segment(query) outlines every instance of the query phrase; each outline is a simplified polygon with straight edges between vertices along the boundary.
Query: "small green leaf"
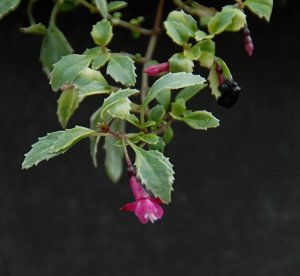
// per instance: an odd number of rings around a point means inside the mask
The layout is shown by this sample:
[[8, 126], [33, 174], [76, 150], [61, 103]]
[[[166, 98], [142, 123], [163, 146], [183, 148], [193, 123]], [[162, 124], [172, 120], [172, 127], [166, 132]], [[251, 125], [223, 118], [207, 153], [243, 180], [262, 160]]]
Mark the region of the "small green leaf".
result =
[[[105, 159], [104, 164], [107, 175], [112, 182], [116, 183], [120, 178], [122, 174], [123, 168], [123, 161], [124, 151], [122, 146], [116, 146], [115, 143], [117, 139], [111, 136], [106, 136], [105, 139], [103, 149], [104, 147], [105, 153]], [[117, 131], [118, 132], [123, 133], [125, 128], [125, 122], [121, 120], [117, 119], [116, 119], [111, 123], [110, 127], [113, 131]]]
[[170, 89], [166, 89], [160, 93], [156, 96], [156, 99], [159, 104], [163, 105], [165, 110], [167, 110], [171, 100], [171, 91]]
[[206, 130], [209, 128], [214, 128], [218, 126], [219, 126], [219, 120], [213, 116], [210, 112], [204, 110], [202, 111], [198, 111], [192, 112], [187, 115], [183, 117], [176, 116], [176, 115], [171, 113], [171, 115], [174, 119], [185, 122], [186, 124], [195, 129], [200, 130]]
[[71, 54], [73, 50], [71, 46], [67, 40], [64, 35], [55, 25], [50, 25], [52, 26], [47, 29], [47, 32], [44, 37], [42, 43], [40, 55], [40, 59], [42, 63], [43, 67], [43, 71], [44, 70], [46, 74], [49, 74], [53, 68], [53, 64], [60, 60], [63, 56]]
[[194, 34], [198, 29], [196, 20], [190, 15], [187, 14], [183, 11], [172, 11], [168, 16], [166, 21], [164, 23], [167, 33], [172, 40], [176, 43], [180, 45], [183, 45], [187, 43], [189, 39], [190, 38], [194, 36]]
[[57, 91], [60, 87], [62, 85], [67, 83], [71, 83], [79, 76], [80, 72], [87, 68], [90, 63], [93, 57], [85, 55], [71, 54], [73, 55], [68, 55], [61, 58], [58, 62], [54, 64], [53, 69], [50, 75], [51, 76], [50, 83], [52, 87], [53, 91]]
[[175, 101], [182, 98], [185, 102], [186, 102], [196, 95], [197, 94], [205, 87], [206, 87], [206, 84], [198, 84], [188, 87], [184, 88], [176, 95], [175, 100]]
[[156, 150], [151, 150], [147, 151], [133, 144], [130, 144], [134, 151], [135, 151], [136, 157], [135, 165], [137, 170], [137, 175], [140, 179], [142, 184], [149, 190], [154, 194], [154, 196], [159, 198], [166, 204], [171, 202], [171, 191], [173, 190], [172, 186], [174, 179], [174, 175], [173, 166], [165, 156], [160, 152]]
[[163, 139], [166, 144], [170, 143], [170, 142], [173, 138], [174, 134], [173, 129], [169, 126], [165, 132], [163, 138]]
[[138, 92], [138, 90], [132, 89], [123, 89], [111, 94], [111, 95], [104, 100], [101, 111], [100, 116], [104, 121], [110, 116], [119, 118], [121, 119], [125, 119], [127, 115], [128, 116], [129, 116], [129, 112], [131, 108], [130, 103], [131, 103], [128, 97]]
[[[101, 136], [99, 135], [95, 136], [90, 136], [90, 153], [94, 166], [96, 167], [98, 166], [97, 157], [98, 150], [98, 146]], [[94, 112], [90, 118], [90, 128], [96, 131], [98, 130], [98, 125], [100, 122], [100, 114], [102, 106]]]
[[93, 24], [93, 28], [91, 32], [91, 35], [95, 43], [96, 44], [103, 47], [109, 44], [113, 36], [112, 27], [111, 23], [106, 19], [103, 19], [103, 20], [94, 25]]
[[208, 25], [208, 27], [209, 33], [215, 35], [220, 33], [224, 31], [237, 31], [244, 27], [246, 23], [246, 17], [244, 13], [239, 9], [232, 6], [224, 6], [222, 10], [212, 17]]
[[93, 57], [91, 68], [97, 70], [104, 66], [109, 60], [111, 55], [108, 49], [109, 48], [104, 47], [104, 48], [99, 47], [95, 47], [91, 49], [86, 49], [83, 54], [84, 55], [89, 55]]
[[188, 58], [182, 53], [175, 53], [169, 60], [170, 70], [172, 73], [177, 72], [185, 72], [189, 73], [193, 72], [193, 68], [194, 66], [193, 61]]
[[162, 153], [163, 153], [165, 146], [166, 145], [163, 138], [161, 137], [160, 136], [157, 144], [148, 144], [148, 148], [151, 150], [158, 151]]
[[153, 84], [146, 97], [144, 101], [143, 105], [146, 106], [160, 93], [161, 93], [166, 89], [177, 89], [192, 86], [198, 84], [203, 84], [206, 80], [199, 75], [194, 75], [190, 73], [181, 72], [179, 73], [170, 73], [165, 75], [160, 78]]
[[106, 19], [108, 15], [108, 11], [107, 2], [106, 0], [95, 0], [95, 3], [98, 10], [102, 16], [102, 17]]
[[150, 110], [149, 115], [149, 119], [156, 122], [156, 123], [158, 126], [161, 122], [165, 114], [165, 110], [163, 105], [157, 105], [155, 106]]
[[7, 14], [16, 8], [20, 4], [21, 0], [1, 0], [0, 3], [0, 19], [1, 19]]
[[195, 32], [195, 37], [196, 41], [201, 41], [207, 39], [211, 39], [215, 36], [213, 35], [209, 35], [203, 31], [199, 30]]
[[137, 136], [138, 138], [138, 139], [148, 144], [157, 144], [159, 140], [159, 137], [155, 134], [152, 133], [146, 134], [142, 132]]
[[21, 32], [28, 34], [39, 35], [46, 35], [47, 33], [47, 29], [44, 24], [40, 23], [38, 23], [33, 25], [32, 25], [28, 27], [24, 27], [20, 28]]
[[273, 0], [246, 0], [244, 3], [244, 5], [248, 8], [255, 14], [259, 17], [261, 18], [265, 18], [268, 22], [269, 21], [272, 13], [273, 5]]
[[130, 57], [121, 55], [115, 54], [113, 55], [112, 55], [109, 61], [107, 68], [107, 74], [108, 74], [117, 82], [119, 82], [127, 86], [131, 86], [135, 84], [136, 80], [135, 67], [134, 62]]
[[119, 10], [124, 8], [128, 5], [127, 2], [123, 1], [112, 1], [108, 3], [108, 12], [111, 13]]
[[214, 62], [215, 52], [215, 42], [211, 40], [204, 40], [199, 42], [200, 52], [199, 61], [202, 67], [211, 68]]
[[173, 115], [177, 116], [181, 116], [185, 113], [186, 109], [185, 101], [181, 98], [177, 100], [175, 101], [177, 102], [172, 103], [172, 111], [171, 111]]
[[58, 104], [57, 111], [58, 118], [61, 125], [64, 129], [66, 127], [69, 120], [78, 106], [80, 101], [79, 100], [77, 91], [74, 89], [69, 89], [71, 90], [66, 90], [62, 92], [58, 100]]
[[90, 129], [78, 126], [74, 127], [75, 128], [50, 133], [43, 137], [39, 138], [38, 142], [32, 145], [32, 149], [26, 154], [25, 153], [25, 158], [22, 164], [22, 169], [28, 169], [44, 160], [48, 160], [60, 154], [64, 153], [75, 144], [81, 140], [92, 135], [94, 131]]
[[[210, 86], [212, 95], [217, 99], [217, 98], [221, 96], [221, 94], [218, 88], [220, 84], [219, 83], [218, 76], [216, 70], [216, 65], [213, 65], [211, 69], [208, 77], [209, 85]], [[231, 73], [230, 73], [229, 69], [226, 64], [221, 58], [217, 57], [215, 57], [216, 62], [222, 67], [223, 73], [225, 79], [232, 79]]]

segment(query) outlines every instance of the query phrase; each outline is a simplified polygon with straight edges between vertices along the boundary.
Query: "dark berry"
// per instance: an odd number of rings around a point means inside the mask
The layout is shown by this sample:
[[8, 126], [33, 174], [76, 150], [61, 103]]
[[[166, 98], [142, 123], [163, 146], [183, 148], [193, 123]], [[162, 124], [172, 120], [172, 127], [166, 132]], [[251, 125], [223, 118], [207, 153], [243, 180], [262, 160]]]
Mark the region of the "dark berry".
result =
[[228, 108], [233, 106], [238, 99], [240, 92], [241, 88], [238, 83], [233, 80], [227, 79], [223, 82], [223, 83], [219, 85], [218, 89], [221, 93], [221, 95], [218, 99], [218, 104], [224, 107]]

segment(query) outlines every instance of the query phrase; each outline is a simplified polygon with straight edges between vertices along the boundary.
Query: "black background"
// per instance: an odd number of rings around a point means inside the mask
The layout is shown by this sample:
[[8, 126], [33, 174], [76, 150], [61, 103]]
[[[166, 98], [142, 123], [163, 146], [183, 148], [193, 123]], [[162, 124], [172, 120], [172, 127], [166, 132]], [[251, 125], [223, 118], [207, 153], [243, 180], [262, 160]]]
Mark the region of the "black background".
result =
[[[60, 129], [56, 116], [56, 105], [57, 95], [51, 91], [38, 59], [41, 38], [27, 36], [18, 32], [18, 27], [28, 25], [24, 6], [0, 22], [0, 100], [1, 140], [0, 167], [1, 178], [0, 195], [0, 276], [157, 275], [272, 276], [283, 275], [299, 276], [300, 272], [300, 197], [299, 174], [299, 65], [300, 19], [295, 2], [289, 1], [284, 5], [276, 5], [270, 24], [266, 23], [249, 14], [249, 24], [255, 45], [254, 56], [250, 59], [244, 54], [241, 34], [226, 34], [217, 38], [217, 54], [226, 60], [236, 81], [243, 87], [242, 95], [234, 108], [225, 109], [217, 105], [207, 91], [200, 93], [191, 106], [198, 109], [206, 108], [221, 120], [221, 127], [204, 132], [196, 132], [181, 124], [175, 126], [176, 137], [166, 151], [175, 167], [176, 175], [172, 204], [166, 207], [163, 219], [152, 225], [141, 225], [133, 214], [119, 212], [118, 208], [132, 199], [126, 175], [115, 185], [108, 182], [102, 166], [96, 170], [91, 163], [88, 151], [88, 141], [81, 142], [66, 154], [26, 171], [21, 171], [22, 156], [38, 138], [46, 133]], [[89, 33], [91, 27], [98, 19], [97, 15], [91, 16], [82, 8], [74, 12], [59, 17], [58, 25], [63, 29], [77, 52], [93, 46]], [[131, 52], [143, 52], [147, 40], [133, 41], [127, 30], [117, 32], [111, 46], [112, 50], [124, 49]], [[87, 99], [69, 124], [88, 125], [88, 117], [97, 107], [96, 99]], [[130, 7], [137, 5], [134, 11], [125, 13], [125, 17], [154, 13], [156, 1], [129, 1]], [[171, 44], [169, 38], [161, 38], [155, 57], [162, 63], [178, 48]], [[36, 7], [35, 13], [40, 20], [46, 21], [50, 6], [47, 1]], [[100, 152], [99, 164], [103, 162], [103, 152]], [[145, 24], [151, 24], [151, 15]]]

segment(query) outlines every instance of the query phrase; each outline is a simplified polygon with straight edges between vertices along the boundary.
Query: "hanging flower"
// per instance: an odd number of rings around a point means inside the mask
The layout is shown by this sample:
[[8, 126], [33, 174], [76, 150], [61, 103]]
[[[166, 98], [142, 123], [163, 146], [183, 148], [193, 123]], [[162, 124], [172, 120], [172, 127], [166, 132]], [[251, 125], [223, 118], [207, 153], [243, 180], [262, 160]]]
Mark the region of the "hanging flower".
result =
[[167, 62], [163, 63], [157, 64], [147, 67], [144, 71], [147, 75], [148, 73], [148, 76], [154, 76], [160, 73], [164, 72], [168, 72], [169, 70], [169, 63]]
[[154, 198], [150, 196], [147, 192], [142, 186], [137, 179], [133, 174], [130, 178], [130, 185], [135, 201], [130, 203], [125, 204], [120, 210], [125, 211], [129, 211], [135, 212], [135, 214], [138, 218], [141, 223], [145, 224], [149, 222], [153, 223], [162, 217], [164, 212], [160, 204], [163, 204], [159, 198]]

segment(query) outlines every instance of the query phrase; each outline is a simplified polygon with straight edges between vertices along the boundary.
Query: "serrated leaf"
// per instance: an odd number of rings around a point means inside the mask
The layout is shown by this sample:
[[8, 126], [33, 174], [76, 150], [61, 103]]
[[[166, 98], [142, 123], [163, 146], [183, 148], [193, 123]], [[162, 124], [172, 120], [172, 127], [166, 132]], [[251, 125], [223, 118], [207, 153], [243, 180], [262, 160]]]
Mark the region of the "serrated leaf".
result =
[[[97, 157], [98, 150], [98, 146], [101, 136], [99, 135], [95, 136], [91, 136], [90, 139], [90, 153], [94, 166], [96, 167], [98, 166]], [[98, 130], [98, 125], [100, 122], [100, 116], [101, 108], [103, 107], [100, 107], [91, 115], [90, 120], [90, 128], [96, 131]]]
[[106, 19], [104, 19], [94, 25], [93, 26], [91, 33], [91, 35], [95, 43], [96, 44], [103, 47], [109, 44], [113, 36], [112, 27], [111, 23]]
[[25, 158], [22, 164], [22, 169], [28, 169], [33, 166], [36, 165], [42, 161], [46, 160], [46, 161], [60, 154], [64, 153], [75, 144], [81, 140], [95, 133], [93, 130], [84, 127], [76, 126], [75, 128], [50, 133], [43, 137], [39, 138], [38, 142], [32, 145], [31, 149], [26, 155], [25, 153]]
[[227, 6], [222, 8], [222, 10], [212, 17], [209, 23], [208, 22], [208, 27], [209, 33], [215, 35], [220, 33], [224, 31], [237, 31], [244, 27], [244, 26], [246, 22], [246, 17], [244, 13], [239, 9], [232, 6]]
[[[115, 143], [117, 139], [111, 136], [106, 136], [105, 139], [103, 149], [104, 147], [105, 153], [105, 159], [104, 164], [106, 171], [107, 175], [112, 182], [116, 183], [120, 178], [122, 174], [123, 168], [123, 161], [124, 151], [122, 146], [116, 146]], [[125, 128], [125, 122], [121, 120], [117, 119], [115, 119], [110, 126], [111, 129], [118, 132], [123, 133]]]
[[206, 80], [199, 75], [194, 75], [190, 73], [181, 72], [179, 73], [170, 73], [165, 75], [160, 78], [153, 84], [146, 97], [144, 101], [143, 106], [147, 106], [157, 95], [166, 89], [177, 89], [192, 86], [198, 84], [203, 84]]
[[197, 94], [205, 87], [208, 85], [204, 84], [198, 84], [188, 87], [184, 88], [176, 95], [175, 100], [175, 101], [182, 98], [185, 102], [186, 102], [196, 95]]
[[119, 10], [124, 8], [128, 5], [127, 2], [123, 1], [111, 1], [110, 3], [109, 1], [107, 8], [108, 6], [108, 12], [111, 13]]
[[218, 126], [219, 126], [219, 120], [213, 116], [210, 112], [204, 110], [202, 111], [197, 111], [189, 113], [185, 116], [181, 117], [171, 113], [171, 116], [175, 119], [184, 122], [191, 127], [198, 130], [206, 130], [209, 128], [214, 128]]
[[47, 29], [44, 24], [40, 23], [36, 23], [38, 24], [34, 24], [28, 27], [24, 27], [20, 28], [20, 31], [27, 34], [39, 35], [43, 35], [47, 34]]
[[244, 5], [248, 8], [255, 14], [259, 17], [261, 18], [265, 18], [268, 22], [269, 21], [272, 13], [273, 5], [273, 0], [246, 0], [244, 3]]
[[57, 62], [64, 56], [71, 54], [73, 50], [71, 46], [67, 40], [64, 35], [55, 25], [51, 25], [47, 30], [47, 32], [44, 37], [42, 42], [40, 54], [40, 59], [42, 63], [43, 67], [43, 71], [44, 70], [46, 74], [49, 74], [53, 68], [53, 64]]
[[[221, 96], [221, 94], [218, 88], [220, 84], [219, 83], [218, 76], [216, 70], [216, 65], [217, 67], [216, 63], [211, 69], [208, 77], [209, 85], [210, 86], [212, 95], [217, 99], [217, 98]], [[217, 57], [215, 57], [216, 62], [222, 67], [223, 73], [225, 79], [232, 79], [232, 76], [229, 69], [226, 64], [221, 58]]]
[[50, 75], [51, 76], [50, 81], [51, 86], [53, 90], [53, 91], [57, 91], [60, 87], [61, 86], [67, 83], [71, 83], [79, 76], [80, 72], [87, 68], [89, 64], [90, 64], [92, 60], [92, 56], [84, 55], [72, 54], [63, 57], [56, 63], [54, 64], [53, 69]]
[[108, 61], [110, 58], [111, 54], [108, 49], [109, 48], [103, 47], [93, 47], [95, 48], [87, 49], [85, 50], [83, 54], [85, 55], [89, 55], [93, 57], [93, 62], [92, 60], [91, 68], [97, 70], [104, 66]]
[[185, 72], [189, 73], [193, 72], [193, 69], [194, 65], [192, 60], [188, 58], [182, 53], [175, 53], [169, 60], [170, 70], [172, 73], [177, 72]]
[[1, 19], [7, 14], [16, 8], [20, 4], [21, 0], [1, 0], [0, 3], [0, 19]]
[[196, 20], [190, 15], [187, 14], [183, 11], [172, 11], [168, 16], [166, 21], [164, 23], [167, 33], [172, 40], [176, 43], [180, 45], [183, 45], [187, 43], [189, 39], [190, 38], [194, 36], [194, 34], [198, 29]]
[[107, 74], [108, 74], [117, 82], [119, 82], [123, 84], [123, 85], [130, 86], [134, 85], [136, 81], [135, 67], [134, 62], [132, 59], [127, 56], [120, 55], [116, 54], [115, 54], [113, 55], [112, 55], [109, 61], [107, 68]]
[[124, 119], [129, 115], [129, 112], [131, 108], [130, 103], [131, 103], [128, 97], [138, 92], [138, 90], [134, 89], [123, 89], [111, 94], [111, 95], [104, 100], [101, 111], [100, 116], [104, 121], [110, 116], [119, 118]]
[[162, 202], [167, 204], [171, 202], [171, 191], [173, 190], [172, 186], [174, 179], [174, 175], [173, 166], [165, 156], [160, 152], [156, 150], [149, 150], [147, 151], [133, 144], [130, 144], [135, 152], [136, 156], [135, 164], [137, 171], [137, 175], [140, 179], [142, 184], [149, 190], [155, 195], [153, 196], [160, 198]]
[[108, 12], [107, 1], [105, 0], [95, 0], [95, 3], [98, 10], [102, 16], [103, 18], [107, 18], [108, 14]]
[[69, 120], [75, 111], [78, 106], [80, 101], [78, 95], [77, 91], [74, 89], [69, 89], [71, 90], [66, 90], [62, 92], [58, 100], [57, 113], [59, 121], [62, 127], [64, 128], [66, 127]]
[[164, 152], [165, 145], [166, 145], [163, 138], [161, 137], [159, 137], [158, 143], [154, 144], [148, 144], [148, 148], [151, 150], [158, 151], [162, 153]]

